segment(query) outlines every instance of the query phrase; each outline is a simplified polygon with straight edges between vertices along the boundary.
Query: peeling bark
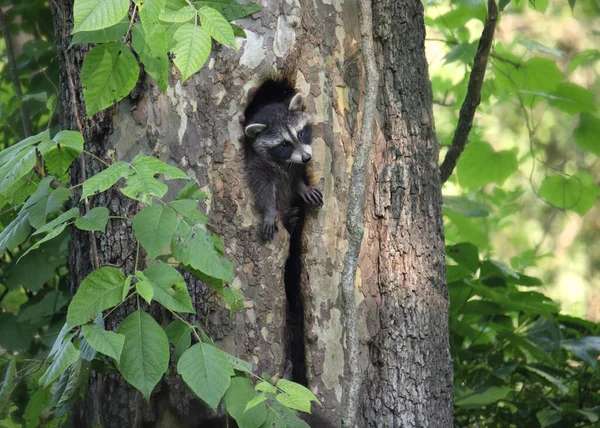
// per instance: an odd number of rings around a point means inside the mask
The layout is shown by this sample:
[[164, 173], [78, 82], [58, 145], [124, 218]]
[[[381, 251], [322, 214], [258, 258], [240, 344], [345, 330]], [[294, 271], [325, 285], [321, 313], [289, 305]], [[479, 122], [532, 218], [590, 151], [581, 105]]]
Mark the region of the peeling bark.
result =
[[[185, 83], [173, 75], [165, 95], [143, 76], [131, 98], [83, 123], [86, 149], [106, 160], [112, 152], [116, 160], [130, 160], [138, 153], [150, 154], [176, 165], [195, 178], [209, 197], [205, 205], [212, 229], [221, 236], [236, 273], [232, 286], [245, 292], [245, 308], [233, 317], [200, 281], [186, 275], [199, 320], [221, 348], [253, 364], [256, 373], [284, 374], [288, 337], [284, 269], [288, 253], [288, 237], [282, 226], [274, 242], [263, 246], [259, 238], [260, 219], [244, 181], [241, 116], [249, 93], [265, 76], [285, 69], [305, 98], [308, 111], [314, 115], [312, 181], [324, 192], [324, 208], [307, 213], [302, 239], [300, 291], [304, 310], [304, 335], [307, 384], [324, 405], [314, 409], [310, 422], [313, 427], [340, 426], [344, 388], [345, 352], [340, 284], [343, 257], [348, 245], [345, 227], [350, 171], [355, 157], [354, 138], [360, 130], [365, 72], [362, 63], [358, 0], [261, 0], [262, 11], [238, 22], [248, 34], [239, 51], [216, 46], [207, 65]], [[358, 426], [452, 426], [451, 364], [449, 354], [440, 184], [424, 40], [422, 3], [406, 0], [378, 0], [374, 2], [375, 49], [382, 71], [374, 141], [368, 166], [363, 238], [355, 284], [360, 343], [360, 368], [365, 374], [360, 396]], [[157, 387], [148, 404], [117, 375], [93, 374], [89, 393], [77, 412], [76, 426], [130, 427], [153, 426], [209, 426], [212, 415], [177, 377], [169, 374]], [[101, 264], [121, 265], [126, 272], [132, 271], [136, 248], [129, 223], [112, 220], [105, 235], [95, 234]], [[65, 55], [61, 55], [61, 111], [64, 128], [77, 129], [73, 107], [84, 117], [79, 71], [87, 49], [77, 46], [69, 50], [71, 70], [66, 70]], [[73, 292], [91, 269], [90, 235], [74, 231], [70, 262]], [[59, 52], [65, 52], [72, 23], [72, 0], [52, 0]], [[131, 216], [140, 208], [114, 190], [92, 198], [92, 205], [107, 205], [112, 215]], [[111, 315], [108, 325], [114, 327], [132, 308], [126, 308]], [[170, 320], [154, 304], [149, 311], [165, 326]], [[87, 176], [102, 169], [98, 162], [87, 161]], [[78, 97], [73, 101], [67, 83], [72, 78]], [[73, 181], [81, 177], [75, 168]]]

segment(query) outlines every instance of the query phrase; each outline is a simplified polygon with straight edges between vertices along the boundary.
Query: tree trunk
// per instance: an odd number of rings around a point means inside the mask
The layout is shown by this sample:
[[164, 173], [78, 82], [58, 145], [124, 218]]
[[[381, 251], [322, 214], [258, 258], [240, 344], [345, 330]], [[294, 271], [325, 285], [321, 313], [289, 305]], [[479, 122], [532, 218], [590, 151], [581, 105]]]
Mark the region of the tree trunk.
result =
[[[85, 121], [79, 71], [87, 49], [77, 45], [67, 51], [72, 25], [72, 0], [52, 0], [61, 72], [62, 127], [77, 130], [79, 116], [88, 150], [105, 159], [129, 160], [139, 153], [152, 154], [185, 170], [209, 196], [205, 207], [213, 230], [223, 238], [228, 258], [234, 263], [235, 277], [232, 286], [244, 291], [246, 308], [230, 318], [227, 310], [217, 305], [203, 283], [187, 275], [198, 317], [219, 347], [253, 364], [256, 373], [285, 374], [306, 382], [324, 406], [314, 408], [311, 426], [340, 426], [345, 357], [342, 302], [338, 290], [342, 263], [347, 244], [345, 225], [348, 188], [356, 138], [360, 130], [364, 84], [357, 0], [312, 2], [293, 0], [261, 0], [262, 11], [238, 22], [248, 33], [239, 52], [217, 46], [204, 68], [182, 85], [179, 76], [172, 76], [167, 94], [162, 94], [144, 75], [129, 99]], [[363, 379], [358, 426], [452, 426], [452, 368], [449, 352], [445, 263], [437, 146], [431, 109], [431, 97], [424, 48], [424, 25], [421, 1], [378, 0], [374, 2], [374, 31], [381, 81], [375, 137], [368, 174], [364, 216], [365, 230], [356, 282]], [[300, 247], [286, 266], [289, 239], [282, 227], [272, 244], [261, 244], [258, 231], [260, 219], [244, 180], [241, 118], [249, 92], [275, 70], [292, 76], [315, 120], [312, 169], [313, 183], [323, 191], [325, 202], [321, 211], [307, 213]], [[119, 376], [93, 373], [88, 395], [76, 413], [76, 426], [207, 426], [210, 415], [178, 377], [169, 374], [157, 387], [149, 404]], [[111, 220], [106, 234], [95, 234], [96, 258], [88, 233], [74, 232], [70, 263], [73, 291], [96, 263], [119, 265], [128, 274], [134, 267], [136, 247], [129, 223]], [[92, 205], [106, 205], [113, 215], [132, 216], [140, 207], [113, 191], [92, 198]], [[90, 161], [73, 169], [74, 183], [101, 169], [101, 164]], [[107, 325], [114, 327], [133, 307], [113, 313]], [[166, 326], [168, 317], [151, 307], [151, 313]]]

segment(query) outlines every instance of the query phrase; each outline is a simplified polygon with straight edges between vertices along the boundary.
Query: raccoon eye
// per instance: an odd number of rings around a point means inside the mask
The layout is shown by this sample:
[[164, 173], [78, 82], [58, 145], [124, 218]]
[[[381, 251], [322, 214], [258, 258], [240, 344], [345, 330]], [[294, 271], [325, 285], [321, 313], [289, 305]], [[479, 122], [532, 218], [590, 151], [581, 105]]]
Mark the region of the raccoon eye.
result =
[[301, 131], [297, 134], [298, 138], [302, 138], [304, 135], [304, 131]]
[[292, 144], [288, 141], [285, 140], [281, 142], [280, 146], [284, 148], [287, 147], [288, 147]]

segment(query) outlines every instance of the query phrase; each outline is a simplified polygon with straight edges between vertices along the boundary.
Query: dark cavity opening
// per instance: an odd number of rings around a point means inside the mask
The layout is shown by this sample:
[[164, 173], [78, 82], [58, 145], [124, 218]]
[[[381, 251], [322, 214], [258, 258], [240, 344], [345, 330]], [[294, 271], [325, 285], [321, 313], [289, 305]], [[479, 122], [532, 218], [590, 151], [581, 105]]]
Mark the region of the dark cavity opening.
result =
[[[301, 285], [302, 267], [301, 263], [302, 245], [302, 234], [305, 218], [305, 208], [300, 204], [296, 225], [287, 227], [290, 234], [289, 254], [285, 266], [284, 281], [287, 301], [286, 322], [287, 327], [286, 360], [286, 377], [295, 382], [307, 386], [306, 365], [304, 334], [304, 309], [300, 286]], [[291, 364], [291, 374], [288, 372]]]

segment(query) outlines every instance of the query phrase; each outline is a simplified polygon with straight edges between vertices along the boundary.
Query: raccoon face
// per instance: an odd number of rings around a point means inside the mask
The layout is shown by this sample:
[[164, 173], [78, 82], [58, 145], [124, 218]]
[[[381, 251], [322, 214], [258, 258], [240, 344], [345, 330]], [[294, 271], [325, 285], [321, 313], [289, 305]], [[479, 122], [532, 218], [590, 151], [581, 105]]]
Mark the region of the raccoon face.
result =
[[286, 111], [281, 111], [284, 107], [277, 109], [273, 106], [269, 106], [269, 113], [263, 116], [263, 123], [254, 123], [245, 127], [245, 135], [253, 140], [252, 144], [257, 154], [271, 162], [278, 163], [292, 163], [301, 164], [309, 162], [312, 156], [312, 128], [309, 115], [301, 110], [302, 106], [302, 98], [301, 94], [296, 94], [292, 99]]

